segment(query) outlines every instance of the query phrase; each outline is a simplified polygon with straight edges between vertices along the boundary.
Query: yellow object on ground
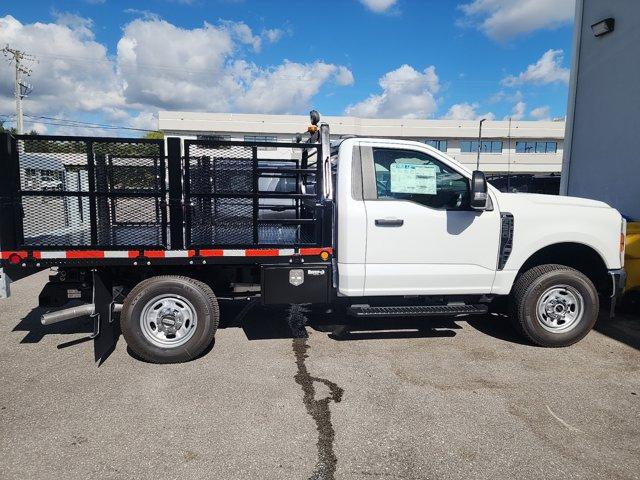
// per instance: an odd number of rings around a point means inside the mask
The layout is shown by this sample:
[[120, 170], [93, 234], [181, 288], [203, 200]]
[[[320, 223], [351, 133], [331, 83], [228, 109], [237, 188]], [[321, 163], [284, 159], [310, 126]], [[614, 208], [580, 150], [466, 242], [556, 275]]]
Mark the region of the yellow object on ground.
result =
[[625, 252], [625, 269], [627, 273], [626, 291], [635, 290], [640, 290], [640, 222], [631, 222], [627, 224], [627, 230]]

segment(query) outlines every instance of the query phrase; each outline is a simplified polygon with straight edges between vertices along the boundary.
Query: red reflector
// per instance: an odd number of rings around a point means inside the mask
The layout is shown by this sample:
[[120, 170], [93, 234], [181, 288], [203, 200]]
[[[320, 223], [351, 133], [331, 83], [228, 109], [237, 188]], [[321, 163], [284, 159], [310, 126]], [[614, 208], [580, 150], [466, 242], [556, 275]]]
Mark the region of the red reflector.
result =
[[306, 256], [313, 256], [320, 255], [324, 252], [325, 252], [330, 255], [332, 252], [332, 248], [331, 248], [325, 247], [327, 248], [300, 248], [299, 252], [300, 252], [301, 255]]
[[249, 249], [245, 251], [245, 255], [248, 256], [252, 257], [261, 256], [279, 256], [279, 250], [277, 249], [269, 249], [261, 250], [253, 249]]
[[165, 251], [151, 250], [145, 250], [144, 252], [144, 256], [148, 258], [165, 258]]
[[[224, 251], [220, 249], [204, 249], [200, 250], [200, 256], [207, 257], [219, 257], [224, 255]], [[194, 256], [192, 255], [190, 250], [190, 256]]]
[[9, 257], [8, 259], [10, 264], [16, 265], [20, 264], [22, 262], [22, 258], [16, 253], [12, 253]]
[[97, 251], [87, 250], [81, 251], [66, 251], [66, 259], [100, 259], [104, 258], [104, 251]]

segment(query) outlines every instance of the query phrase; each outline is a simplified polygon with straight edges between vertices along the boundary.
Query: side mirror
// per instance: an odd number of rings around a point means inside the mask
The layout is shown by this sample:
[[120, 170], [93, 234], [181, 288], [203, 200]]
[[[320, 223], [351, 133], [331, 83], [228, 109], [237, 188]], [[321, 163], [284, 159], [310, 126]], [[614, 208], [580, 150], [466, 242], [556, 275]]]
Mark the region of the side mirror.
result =
[[470, 203], [471, 208], [475, 210], [486, 210], [487, 208], [489, 196], [488, 195], [488, 190], [486, 178], [483, 172], [477, 170], [472, 173], [470, 196], [471, 196]]

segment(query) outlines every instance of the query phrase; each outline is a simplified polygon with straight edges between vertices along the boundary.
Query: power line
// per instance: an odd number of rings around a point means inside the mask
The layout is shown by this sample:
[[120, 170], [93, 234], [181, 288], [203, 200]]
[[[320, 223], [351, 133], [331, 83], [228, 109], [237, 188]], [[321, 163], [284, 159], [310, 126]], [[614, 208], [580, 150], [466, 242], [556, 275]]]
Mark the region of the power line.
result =
[[[25, 120], [25, 123], [32, 124], [37, 124], [57, 126], [68, 127], [78, 127], [91, 129], [114, 130], [122, 130], [142, 132], [154, 132], [154, 130], [123, 126], [108, 124], [104, 124], [67, 119], [55, 117], [25, 115], [29, 120]], [[0, 117], [4, 117], [5, 121], [15, 117], [15, 114], [0, 114]]]
[[122, 126], [110, 124], [104, 124], [92, 122], [87, 122], [76, 120], [67, 119], [55, 117], [26, 115], [26, 117], [34, 119], [50, 120], [53, 121], [66, 123], [74, 125], [71, 126], [78, 126], [92, 128], [97, 128], [117, 130], [129, 130], [145, 132], [152, 132], [156, 130], [154, 130], [131, 127]]

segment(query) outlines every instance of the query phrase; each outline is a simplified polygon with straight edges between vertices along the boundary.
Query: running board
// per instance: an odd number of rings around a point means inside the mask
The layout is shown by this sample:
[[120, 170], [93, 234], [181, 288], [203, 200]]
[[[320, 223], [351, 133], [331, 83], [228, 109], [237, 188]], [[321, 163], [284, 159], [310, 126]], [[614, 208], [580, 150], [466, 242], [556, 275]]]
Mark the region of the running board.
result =
[[432, 305], [410, 306], [382, 306], [354, 305], [348, 308], [348, 314], [357, 317], [375, 318], [376, 317], [398, 317], [421, 316], [440, 316], [471, 315], [486, 314], [488, 311], [488, 306], [483, 304], [469, 305], [461, 304], [459, 305]]

